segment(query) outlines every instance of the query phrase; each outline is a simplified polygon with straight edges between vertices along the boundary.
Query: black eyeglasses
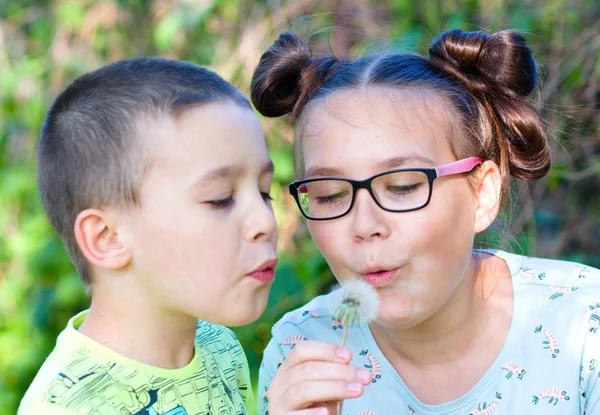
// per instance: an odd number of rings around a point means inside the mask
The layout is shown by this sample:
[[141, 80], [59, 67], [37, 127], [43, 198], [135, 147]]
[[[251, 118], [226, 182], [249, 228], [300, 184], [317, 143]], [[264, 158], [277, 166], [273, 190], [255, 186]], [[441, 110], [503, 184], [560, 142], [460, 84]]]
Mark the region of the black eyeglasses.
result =
[[469, 172], [484, 161], [478, 157], [471, 157], [433, 168], [398, 169], [381, 173], [361, 181], [352, 180], [347, 178], [327, 177], [301, 180], [295, 181], [289, 185], [289, 190], [303, 215], [309, 220], [328, 220], [340, 218], [348, 213], [352, 209], [357, 191], [362, 188], [367, 189], [373, 199], [381, 209], [391, 212], [407, 212], [421, 209], [428, 205], [431, 199], [433, 182], [436, 178], [457, 174]]

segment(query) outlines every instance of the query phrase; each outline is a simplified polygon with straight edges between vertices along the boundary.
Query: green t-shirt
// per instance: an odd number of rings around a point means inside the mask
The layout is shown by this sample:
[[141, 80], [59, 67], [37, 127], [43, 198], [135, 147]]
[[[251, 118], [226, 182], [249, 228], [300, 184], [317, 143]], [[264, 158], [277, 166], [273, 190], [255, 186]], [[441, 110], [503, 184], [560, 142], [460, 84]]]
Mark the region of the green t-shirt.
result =
[[76, 414], [97, 415], [124, 415], [128, 414], [161, 415], [174, 415], [245, 414], [253, 399], [246, 357], [234, 334], [227, 328], [203, 321], [198, 322], [194, 357], [188, 365], [179, 369], [164, 369], [144, 364], [126, 357], [85, 336], [76, 329], [86, 317], [87, 311], [77, 315], [70, 320], [66, 328], [58, 337], [56, 347], [46, 360], [22, 400], [18, 415], [72, 415]]

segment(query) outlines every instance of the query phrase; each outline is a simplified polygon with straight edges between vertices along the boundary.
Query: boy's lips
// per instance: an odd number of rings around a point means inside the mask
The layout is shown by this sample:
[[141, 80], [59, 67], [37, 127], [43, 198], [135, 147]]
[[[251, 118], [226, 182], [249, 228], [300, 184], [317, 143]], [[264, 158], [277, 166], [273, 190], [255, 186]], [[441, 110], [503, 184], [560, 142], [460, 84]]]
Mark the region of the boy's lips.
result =
[[246, 275], [263, 283], [269, 283], [273, 282], [275, 275], [274, 270], [277, 263], [277, 258], [273, 259], [270, 259], [264, 262], [260, 265], [253, 271]]
[[386, 285], [392, 282], [396, 277], [400, 268], [400, 267], [392, 268], [394, 267], [385, 267], [383, 268], [372, 268], [364, 270], [361, 273], [363, 279], [368, 283], [376, 287], [381, 287]]

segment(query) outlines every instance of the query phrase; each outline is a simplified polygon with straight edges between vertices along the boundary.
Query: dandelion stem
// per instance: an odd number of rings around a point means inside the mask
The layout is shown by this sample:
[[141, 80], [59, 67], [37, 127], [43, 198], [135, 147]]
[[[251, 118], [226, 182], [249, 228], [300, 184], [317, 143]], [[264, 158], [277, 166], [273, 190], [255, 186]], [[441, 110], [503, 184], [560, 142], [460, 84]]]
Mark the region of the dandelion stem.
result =
[[344, 317], [341, 323], [343, 327], [343, 333], [341, 345], [343, 348], [345, 345], [347, 336], [348, 328], [348, 318], [346, 317]]
[[[346, 346], [345, 345], [347, 336], [348, 328], [348, 317], [344, 316], [341, 322], [341, 323], [343, 327], [343, 334], [341, 344], [342, 347]], [[337, 404], [337, 415], [342, 415], [342, 412], [343, 400], [339, 400]]]

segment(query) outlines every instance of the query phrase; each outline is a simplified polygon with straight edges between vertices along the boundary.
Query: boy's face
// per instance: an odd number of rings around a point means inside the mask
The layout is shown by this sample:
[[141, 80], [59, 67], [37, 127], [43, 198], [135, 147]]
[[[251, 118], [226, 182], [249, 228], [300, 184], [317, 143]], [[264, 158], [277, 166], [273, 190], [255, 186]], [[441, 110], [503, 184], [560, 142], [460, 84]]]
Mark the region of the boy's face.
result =
[[151, 166], [140, 189], [140, 208], [131, 210], [124, 218], [121, 225], [125, 241], [132, 255], [131, 267], [143, 294], [157, 307], [168, 313], [182, 314], [228, 326], [242, 325], [257, 319], [265, 309], [276, 257], [277, 230], [269, 196], [272, 174], [272, 168], [260, 123], [251, 110], [232, 103], [213, 103], [186, 110], [177, 117], [163, 117], [146, 125], [151, 146]]

